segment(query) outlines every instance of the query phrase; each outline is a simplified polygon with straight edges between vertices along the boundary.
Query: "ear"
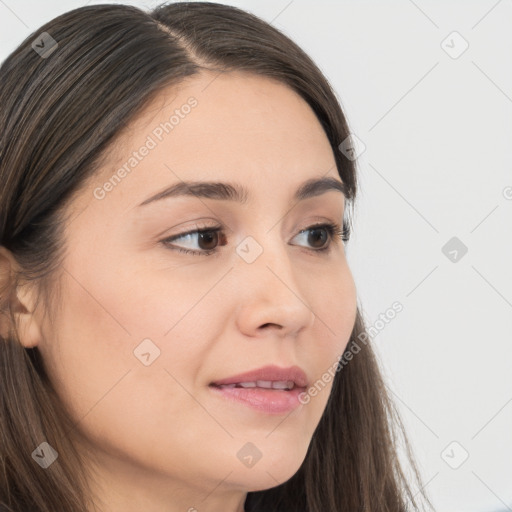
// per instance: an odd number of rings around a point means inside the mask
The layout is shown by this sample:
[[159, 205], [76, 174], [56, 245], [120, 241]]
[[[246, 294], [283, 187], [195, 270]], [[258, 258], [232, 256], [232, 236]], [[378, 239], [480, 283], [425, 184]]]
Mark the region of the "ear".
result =
[[[15, 327], [17, 327], [20, 341], [25, 348], [32, 348], [39, 344], [41, 337], [41, 332], [39, 323], [35, 313], [35, 291], [33, 283], [26, 283], [15, 288], [14, 276], [19, 267], [18, 263], [11, 252], [3, 246], [0, 246], [0, 285], [1, 307], [2, 315], [0, 318], [0, 334], [3, 339], [7, 339]], [[16, 325], [12, 325], [12, 321], [9, 314], [9, 303], [13, 312]]]

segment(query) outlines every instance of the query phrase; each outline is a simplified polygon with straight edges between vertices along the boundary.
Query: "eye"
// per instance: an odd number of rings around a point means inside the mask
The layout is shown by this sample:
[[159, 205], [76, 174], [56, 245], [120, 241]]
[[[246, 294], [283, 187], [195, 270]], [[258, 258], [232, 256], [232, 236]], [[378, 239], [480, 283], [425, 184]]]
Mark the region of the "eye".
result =
[[333, 241], [341, 240], [346, 242], [349, 238], [349, 228], [347, 223], [342, 230], [339, 224], [333, 223], [321, 223], [309, 227], [304, 230], [301, 230], [297, 236], [306, 234], [305, 238], [307, 242], [317, 246], [318, 244], [317, 240], [320, 240], [320, 247], [315, 249], [314, 252], [326, 252], [330, 250]]
[[[171, 249], [182, 253], [208, 256], [218, 252], [219, 240], [221, 246], [227, 245], [227, 239], [222, 226], [214, 226], [212, 227], [202, 227], [198, 229], [166, 238], [160, 241], [164, 246]], [[341, 240], [345, 242], [349, 240], [350, 234], [350, 229], [348, 224], [343, 224], [343, 230], [339, 224], [329, 222], [316, 224], [300, 231], [295, 237], [303, 236], [307, 242], [313, 246], [312, 253], [325, 252], [329, 252], [333, 244]], [[199, 250], [184, 248], [170, 242], [175, 242], [181, 240], [196, 238], [199, 245]]]
[[[210, 255], [218, 251], [214, 246], [218, 246], [220, 238], [222, 247], [227, 244], [225, 235], [221, 226], [215, 226], [213, 227], [204, 227], [191, 231], [161, 240], [164, 245], [172, 250], [184, 253], [196, 255]], [[194, 238], [196, 238], [201, 250], [193, 250], [180, 247], [170, 243], [179, 240]]]

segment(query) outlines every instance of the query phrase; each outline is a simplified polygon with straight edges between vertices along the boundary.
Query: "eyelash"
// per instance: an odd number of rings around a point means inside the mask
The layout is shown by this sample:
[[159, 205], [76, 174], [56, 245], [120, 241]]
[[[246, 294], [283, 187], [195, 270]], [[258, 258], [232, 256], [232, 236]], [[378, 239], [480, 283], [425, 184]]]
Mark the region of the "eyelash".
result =
[[[347, 224], [343, 224], [343, 230], [339, 224], [327, 222], [328, 223], [316, 224], [308, 227], [308, 228], [301, 230], [298, 234], [315, 229], [326, 229], [329, 235], [329, 242], [326, 247], [319, 249], [308, 249], [314, 253], [328, 253], [332, 248], [333, 241], [335, 242], [340, 240], [344, 242], [348, 241], [350, 237], [350, 226]], [[219, 251], [218, 249], [204, 250], [196, 250], [186, 249], [177, 246], [173, 246], [170, 242], [190, 235], [222, 232], [222, 227], [216, 225], [215, 227], [203, 228], [176, 235], [162, 240], [161, 241], [164, 245], [172, 250], [187, 254], [208, 256]]]

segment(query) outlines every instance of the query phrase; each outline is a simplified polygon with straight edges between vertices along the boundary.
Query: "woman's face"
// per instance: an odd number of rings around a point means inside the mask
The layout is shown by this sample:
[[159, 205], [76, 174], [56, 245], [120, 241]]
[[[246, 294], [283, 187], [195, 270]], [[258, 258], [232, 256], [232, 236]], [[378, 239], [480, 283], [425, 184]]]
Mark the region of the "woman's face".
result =
[[[105, 163], [69, 205], [73, 214], [66, 231], [67, 250], [61, 284], [62, 304], [51, 325], [43, 324], [38, 345], [56, 388], [77, 423], [76, 430], [83, 438], [86, 456], [98, 466], [98, 492], [110, 505], [129, 510], [166, 500], [181, 504], [176, 510], [206, 510], [216, 499], [238, 503], [245, 492], [273, 487], [289, 479], [299, 469], [330, 395], [332, 379], [304, 404], [294, 398], [292, 408], [280, 407], [285, 390], [242, 390], [254, 403], [230, 399], [234, 391], [213, 389], [214, 382], [268, 365], [302, 368], [310, 388], [335, 364], [348, 342], [356, 316], [356, 292], [342, 241], [325, 228], [301, 232], [316, 224], [342, 223], [345, 201], [340, 190], [330, 189], [299, 201], [293, 196], [306, 181], [328, 177], [341, 183], [328, 139], [310, 107], [295, 92], [270, 79], [239, 73], [221, 75], [201, 74], [158, 96], [121, 137]], [[167, 187], [190, 181], [224, 182], [247, 190], [246, 202], [204, 195], [214, 189], [196, 189], [196, 195], [177, 195], [146, 202]], [[207, 228], [217, 230], [202, 235], [187, 232]], [[197, 253], [178, 252], [180, 247]]]

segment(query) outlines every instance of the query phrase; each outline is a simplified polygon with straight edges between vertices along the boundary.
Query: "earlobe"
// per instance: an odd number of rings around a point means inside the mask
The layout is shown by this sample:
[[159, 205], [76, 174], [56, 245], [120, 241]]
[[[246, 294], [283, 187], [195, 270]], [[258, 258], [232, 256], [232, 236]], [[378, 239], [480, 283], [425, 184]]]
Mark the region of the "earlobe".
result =
[[[17, 263], [11, 252], [3, 246], [0, 246], [0, 267], [1, 305], [2, 315], [0, 319], [0, 333], [3, 339], [7, 339], [15, 327], [18, 329], [19, 338], [22, 345], [26, 348], [31, 348], [37, 346], [41, 338], [41, 331], [35, 313], [35, 302], [32, 295], [32, 287], [26, 284], [15, 289], [14, 274], [14, 269], [17, 268]], [[9, 311], [10, 306], [14, 317], [15, 325], [12, 325], [12, 320]]]
[[37, 318], [34, 311], [33, 301], [30, 300], [30, 294], [19, 291], [15, 306], [14, 315], [18, 329], [19, 339], [22, 345], [26, 348], [33, 348], [39, 344], [41, 337], [41, 333]]

